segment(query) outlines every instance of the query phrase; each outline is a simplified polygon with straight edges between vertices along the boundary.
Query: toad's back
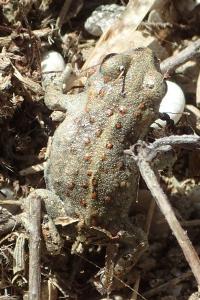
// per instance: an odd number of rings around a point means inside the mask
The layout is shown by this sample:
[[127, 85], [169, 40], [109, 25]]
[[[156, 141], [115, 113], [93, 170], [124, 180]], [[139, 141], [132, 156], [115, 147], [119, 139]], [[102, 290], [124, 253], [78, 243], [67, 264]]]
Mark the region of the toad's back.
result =
[[129, 158], [124, 155], [123, 150], [145, 135], [149, 126], [156, 117], [159, 104], [165, 92], [165, 84], [158, 68], [156, 60], [150, 49], [139, 49], [127, 54], [122, 54], [110, 56], [104, 61], [96, 74], [89, 81], [87, 91], [87, 105], [81, 113], [74, 113], [67, 117], [54, 134], [50, 156], [45, 173], [45, 177], [48, 189], [53, 191], [64, 201], [67, 215], [77, 216], [83, 219], [86, 225], [102, 225], [106, 228], [126, 218], [137, 188], [138, 172], [135, 164]]

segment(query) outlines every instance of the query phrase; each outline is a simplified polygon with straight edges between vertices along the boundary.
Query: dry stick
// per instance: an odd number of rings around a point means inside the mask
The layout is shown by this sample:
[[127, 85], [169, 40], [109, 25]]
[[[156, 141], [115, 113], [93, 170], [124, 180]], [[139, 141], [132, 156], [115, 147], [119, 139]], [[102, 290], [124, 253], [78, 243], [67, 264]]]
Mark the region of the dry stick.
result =
[[159, 285], [159, 286], [152, 289], [144, 293], [143, 296], [148, 297], [148, 298], [154, 296], [163, 291], [171, 288], [174, 287], [181, 282], [187, 280], [192, 276], [192, 272], [190, 271], [189, 271], [185, 273], [180, 275], [179, 277], [175, 278], [174, 278], [163, 284]]
[[72, 0], [65, 0], [65, 1], [60, 12], [56, 22], [56, 27], [62, 28], [61, 27], [66, 20], [65, 20], [70, 7], [71, 6]]
[[149, 234], [152, 221], [155, 210], [155, 206], [156, 206], [154, 199], [152, 198], [150, 201], [150, 203], [148, 211], [146, 220], [145, 225], [145, 229], [144, 227], [145, 232], [147, 235], [148, 236]]
[[191, 144], [200, 146], [200, 137], [196, 136], [186, 135], [181, 136], [172, 136], [156, 140], [152, 145], [148, 145], [144, 142], [140, 141], [129, 150], [125, 151], [125, 153], [132, 155], [134, 159], [140, 170], [140, 172], [155, 200], [161, 211], [165, 217], [178, 242], [193, 273], [197, 282], [199, 288], [200, 286], [200, 261], [198, 256], [192, 244], [187, 235], [187, 232], [183, 230], [181, 226], [174, 213], [173, 209], [159, 183], [156, 175], [154, 171], [151, 166], [151, 163], [158, 153], [163, 152], [170, 149], [169, 145], [178, 146], [182, 146], [182, 147], [186, 145], [191, 147]]
[[197, 40], [181, 51], [177, 54], [167, 58], [161, 63], [160, 67], [163, 74], [168, 73], [168, 74], [173, 72], [177, 67], [186, 62], [198, 54], [200, 54], [200, 39]]
[[[25, 39], [30, 39], [30, 35], [26, 32], [19, 34], [18, 34], [14, 32], [7, 36], [1, 37], [0, 38], [0, 46], [3, 47], [7, 47], [12, 41], [15, 37], [19, 37], [20, 36], [24, 38]], [[45, 36], [51, 35], [50, 34], [54, 31], [50, 28], [43, 28], [45, 29], [33, 30], [32, 32], [36, 37], [41, 38]]]
[[30, 197], [29, 208], [29, 235], [30, 233], [29, 242], [29, 300], [40, 300], [40, 286], [41, 282], [40, 261], [40, 242], [41, 240], [40, 235], [41, 227], [40, 229], [41, 223], [41, 201], [40, 197], [33, 193], [32, 197]]
[[4, 206], [8, 205], [21, 206], [22, 204], [20, 200], [11, 200], [7, 199], [3, 200], [0, 199], [0, 205]]
[[140, 278], [141, 280], [140, 274], [137, 274], [136, 280], [134, 286], [134, 291], [131, 296], [130, 299], [131, 300], [137, 300], [139, 294], [138, 293], [140, 282]]
[[188, 228], [189, 227], [193, 227], [200, 226], [200, 219], [196, 219], [188, 221], [185, 220], [181, 222], [181, 225]]
[[[155, 210], [155, 206], [156, 206], [154, 199], [152, 198], [150, 202], [150, 203], [149, 207], [145, 224], [145, 226], [144, 230], [148, 238], [150, 228], [152, 221]], [[141, 276], [138, 273], [135, 282], [135, 284], [133, 289], [134, 291], [131, 296], [130, 300], [137, 300], [137, 296], [139, 295], [138, 291], [139, 289]]]

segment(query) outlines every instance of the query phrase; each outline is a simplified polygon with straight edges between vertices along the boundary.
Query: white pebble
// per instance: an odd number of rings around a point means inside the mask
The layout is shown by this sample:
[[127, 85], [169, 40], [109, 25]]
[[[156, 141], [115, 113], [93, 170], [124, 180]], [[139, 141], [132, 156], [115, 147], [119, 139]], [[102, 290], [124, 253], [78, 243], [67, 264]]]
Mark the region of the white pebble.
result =
[[55, 51], [52, 50], [45, 53], [42, 58], [41, 65], [42, 73], [55, 72], [61, 72], [64, 70], [65, 66], [65, 62], [62, 56], [59, 52]]
[[[167, 85], [167, 92], [161, 102], [159, 110], [160, 113], [165, 113], [169, 115], [170, 119], [174, 121], [175, 125], [180, 119], [183, 113], [185, 106], [185, 97], [183, 92], [179, 85], [175, 83], [170, 81], [166, 81]], [[159, 119], [157, 119], [151, 126], [152, 128], [156, 128], [165, 127], [166, 125], [166, 121]]]
[[125, 6], [114, 4], [109, 4], [105, 5], [101, 5], [95, 9], [91, 15], [85, 22], [84, 26], [85, 28], [90, 34], [98, 37], [99, 36], [112, 25], [115, 21], [115, 20], [119, 19], [122, 13], [125, 9]]

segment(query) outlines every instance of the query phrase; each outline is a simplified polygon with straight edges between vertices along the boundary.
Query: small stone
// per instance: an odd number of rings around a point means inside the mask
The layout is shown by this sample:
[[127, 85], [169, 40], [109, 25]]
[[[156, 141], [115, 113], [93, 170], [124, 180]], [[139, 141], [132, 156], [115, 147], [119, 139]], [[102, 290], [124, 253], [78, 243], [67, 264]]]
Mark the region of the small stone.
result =
[[125, 6], [121, 6], [116, 4], [109, 4], [107, 5], [102, 5], [98, 7], [94, 10], [92, 14], [86, 21], [84, 25], [85, 28], [90, 34], [98, 37], [99, 36], [106, 30], [118, 19], [119, 19], [122, 13], [125, 9]]

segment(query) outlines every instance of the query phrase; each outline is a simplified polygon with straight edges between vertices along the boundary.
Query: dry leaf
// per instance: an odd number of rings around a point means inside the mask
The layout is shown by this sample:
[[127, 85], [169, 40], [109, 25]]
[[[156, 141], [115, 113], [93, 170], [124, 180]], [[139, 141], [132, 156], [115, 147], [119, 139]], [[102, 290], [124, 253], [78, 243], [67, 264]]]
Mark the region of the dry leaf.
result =
[[[83, 68], [85, 69], [92, 66], [96, 65], [100, 62], [102, 57], [110, 53], [118, 53], [122, 52], [141, 46], [145, 47], [152, 43], [152, 38], [151, 38], [145, 42], [141, 33], [137, 33], [137, 35], [140, 34], [140, 38], [135, 36], [135, 31], [142, 21], [148, 12], [150, 11], [154, 4], [158, 5], [158, 1], [154, 0], [130, 0], [127, 6], [125, 11], [120, 19], [115, 22], [108, 30], [103, 33], [97, 44], [95, 48], [92, 52], [85, 64]], [[159, 1], [159, 4], [163, 3], [166, 1]]]
[[40, 84], [35, 82], [29, 78], [26, 77], [26, 78], [20, 73], [14, 65], [12, 65], [14, 70], [14, 76], [20, 81], [21, 81], [24, 86], [32, 91], [37, 94], [41, 94], [40, 95], [44, 94], [44, 92]]
[[59, 217], [54, 220], [55, 225], [67, 226], [68, 225], [75, 223], [76, 223], [80, 220], [78, 218], [64, 217]]

